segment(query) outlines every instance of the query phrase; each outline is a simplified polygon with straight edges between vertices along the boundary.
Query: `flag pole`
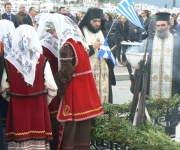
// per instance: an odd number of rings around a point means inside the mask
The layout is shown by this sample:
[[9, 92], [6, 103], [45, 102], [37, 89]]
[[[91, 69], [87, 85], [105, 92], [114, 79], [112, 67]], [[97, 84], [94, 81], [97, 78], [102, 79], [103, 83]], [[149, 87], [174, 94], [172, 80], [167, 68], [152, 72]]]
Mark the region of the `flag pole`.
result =
[[114, 22], [113, 22], [110, 28], [110, 30], [109, 30], [107, 35], [106, 38], [108, 37], [111, 30], [114, 24]]

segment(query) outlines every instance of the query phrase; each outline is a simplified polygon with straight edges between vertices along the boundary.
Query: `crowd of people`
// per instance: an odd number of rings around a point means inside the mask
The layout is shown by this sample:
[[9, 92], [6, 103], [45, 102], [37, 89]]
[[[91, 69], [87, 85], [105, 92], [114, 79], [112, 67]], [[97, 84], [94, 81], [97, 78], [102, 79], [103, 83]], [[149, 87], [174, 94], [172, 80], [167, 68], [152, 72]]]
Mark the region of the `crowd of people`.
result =
[[[6, 12], [2, 16], [0, 23], [1, 30], [0, 35], [0, 90], [1, 94], [0, 99], [0, 116], [2, 121], [0, 121], [0, 149], [9, 150], [36, 150], [40, 149], [63, 150], [67, 149], [72, 150], [90, 149], [91, 119], [103, 114], [102, 103], [113, 103], [112, 88], [116, 83], [114, 72], [114, 65], [111, 60], [97, 57], [101, 46], [108, 34], [108, 41], [110, 48], [117, 46], [113, 52], [114, 56], [122, 65], [125, 60], [125, 47], [121, 47], [121, 42], [139, 42], [148, 38], [150, 44], [148, 46], [148, 58], [151, 63], [149, 68], [148, 89], [147, 95], [163, 97], [167, 98], [175, 94], [180, 94], [180, 83], [179, 52], [180, 44], [179, 40], [180, 24], [180, 20], [179, 15], [165, 13], [158, 13], [153, 17], [148, 9], [142, 11], [139, 17], [144, 29], [139, 28], [120, 14], [116, 19], [109, 13], [104, 13], [100, 8], [89, 8], [84, 16], [80, 11], [75, 14], [71, 14], [70, 10], [64, 7], [60, 7], [58, 13], [53, 12], [38, 14], [36, 7], [31, 7], [27, 13], [24, 5], [20, 5], [19, 11], [15, 16], [11, 12], [11, 4], [6, 2], [5, 7]], [[137, 69], [134, 76], [135, 80], [138, 73]], [[122, 58], [120, 57], [123, 50]]]
[[[121, 15], [117, 16], [117, 15], [113, 17], [110, 13], [105, 13], [105, 17], [106, 21], [105, 22], [105, 26], [106, 32], [110, 32], [111, 33], [109, 38], [112, 40], [112, 45], [117, 45], [116, 49], [113, 52], [114, 56], [118, 61], [121, 66], [125, 60], [124, 58], [124, 54], [122, 51], [121, 42], [125, 41], [128, 42], [140, 42], [145, 39], [149, 36], [154, 35], [156, 30], [156, 16], [155, 14], [151, 14], [151, 11], [149, 10], [142, 10], [140, 14], [137, 11], [137, 14], [142, 25], [144, 29], [142, 29], [139, 27], [138, 27]], [[177, 15], [173, 13], [173, 14], [170, 15], [170, 32], [175, 36], [179, 36], [180, 38], [180, 13], [177, 14]], [[122, 57], [119, 56], [123, 55], [122, 56]]]
[[[90, 149], [91, 119], [103, 114], [102, 103], [112, 102], [112, 90], [111, 86], [116, 84], [114, 73], [114, 64], [109, 60], [103, 58], [97, 59], [99, 49], [106, 36], [104, 25], [104, 17], [103, 10], [96, 8], [90, 8], [84, 17], [79, 11], [75, 18], [68, 9], [60, 6], [59, 13], [47, 13], [37, 14], [37, 9], [32, 6], [26, 14], [24, 5], [20, 5], [20, 11], [15, 15], [11, 14], [11, 4], [6, 2], [5, 7], [6, 11], [2, 16], [2, 20], [0, 20], [0, 28], [3, 29], [0, 33], [0, 59], [1, 63], [0, 70], [1, 79], [0, 86], [0, 118], [0, 149], [9, 150], [36, 150], [44, 149], [59, 150], [72, 149], [70, 150]], [[100, 41], [97, 40], [99, 37]]]

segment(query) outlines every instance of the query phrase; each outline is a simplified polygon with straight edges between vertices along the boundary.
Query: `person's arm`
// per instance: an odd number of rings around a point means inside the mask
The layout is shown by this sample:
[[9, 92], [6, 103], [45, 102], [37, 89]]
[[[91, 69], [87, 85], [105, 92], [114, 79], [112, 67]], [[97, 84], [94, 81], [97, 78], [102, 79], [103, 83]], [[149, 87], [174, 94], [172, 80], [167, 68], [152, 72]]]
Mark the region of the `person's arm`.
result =
[[126, 26], [126, 38], [128, 42], [130, 39], [129, 27], [127, 23]]
[[70, 82], [72, 78], [72, 75], [75, 69], [74, 64], [75, 66], [75, 55], [73, 50], [71, 46], [70, 45], [65, 43], [61, 49], [60, 50], [60, 62], [61, 66], [59, 71], [58, 72], [55, 76], [55, 81], [58, 87], [58, 95], [61, 97], [59, 98], [63, 97], [67, 86]]
[[95, 51], [92, 45], [89, 45], [89, 57], [93, 55], [94, 53], [95, 55]]
[[17, 12], [16, 16], [19, 26], [21, 23], [20, 19]]
[[54, 80], [52, 72], [50, 66], [49, 62], [47, 61], [45, 65], [44, 74], [45, 83], [44, 81], [45, 88], [47, 89], [48, 95], [47, 93], [47, 97], [48, 105], [52, 100], [57, 94], [57, 86]]
[[115, 41], [116, 45], [119, 45], [122, 40], [122, 37], [120, 32], [119, 25], [120, 24], [116, 23], [115, 30], [115, 36], [116, 40]]
[[15, 17], [15, 27], [16, 29], [19, 25], [18, 21], [16, 17], [17, 16], [13, 16]]

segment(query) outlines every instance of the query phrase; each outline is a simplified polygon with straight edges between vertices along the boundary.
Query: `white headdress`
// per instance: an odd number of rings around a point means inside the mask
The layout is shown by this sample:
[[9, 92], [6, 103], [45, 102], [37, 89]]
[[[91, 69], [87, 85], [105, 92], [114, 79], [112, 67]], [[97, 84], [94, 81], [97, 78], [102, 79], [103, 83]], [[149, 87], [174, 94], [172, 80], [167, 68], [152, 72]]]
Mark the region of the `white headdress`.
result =
[[32, 26], [26, 25], [22, 25], [17, 28], [16, 28], [12, 41], [12, 46], [11, 51], [7, 57], [5, 58], [14, 65], [19, 72], [23, 75], [24, 79], [24, 81], [28, 83], [29, 84], [33, 85], [35, 78], [36, 65], [39, 58], [42, 53], [42, 48], [38, 38], [37, 34], [35, 30]]
[[84, 50], [89, 49], [88, 45], [85, 40], [85, 39], [76, 23], [71, 19], [67, 16], [66, 16], [59, 14], [53, 14], [47, 19], [46, 24], [46, 29], [55, 29], [58, 37], [58, 47], [59, 51], [60, 49], [67, 40], [71, 38], [76, 41], [81, 42], [81, 43], [84, 47], [86, 49]]
[[57, 52], [59, 52], [58, 49], [58, 40], [52, 37], [50, 33], [46, 32], [46, 30], [45, 26], [47, 18], [53, 14], [47, 13], [42, 13], [42, 14], [39, 21], [39, 25], [37, 31], [37, 32], [41, 45], [49, 49], [52, 53], [53, 55], [54, 53], [54, 56], [58, 58], [59, 53]]
[[9, 54], [12, 44], [12, 37], [15, 31], [15, 29], [14, 25], [11, 21], [7, 20], [0, 20], [0, 31], [1, 29], [0, 34], [0, 41], [3, 43], [4, 47], [4, 57], [5, 57]]

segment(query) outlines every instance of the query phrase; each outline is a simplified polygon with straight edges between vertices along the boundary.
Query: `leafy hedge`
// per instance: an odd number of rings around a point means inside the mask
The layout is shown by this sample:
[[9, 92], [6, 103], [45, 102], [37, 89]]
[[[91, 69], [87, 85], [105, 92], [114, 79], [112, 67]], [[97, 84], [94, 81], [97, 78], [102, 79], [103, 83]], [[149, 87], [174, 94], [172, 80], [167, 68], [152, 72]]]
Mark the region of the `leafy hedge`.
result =
[[[131, 148], [138, 148], [142, 150], [180, 150], [180, 143], [178, 143], [174, 141], [167, 135], [162, 131], [158, 130], [157, 126], [147, 121], [145, 125], [141, 125], [137, 127], [135, 127], [129, 122], [128, 117], [129, 112], [131, 107], [131, 103], [121, 104], [107, 104], [107, 103], [103, 105], [103, 106], [105, 114], [100, 116], [100, 117], [95, 118], [92, 122], [92, 139], [102, 139], [108, 141], [116, 141], [121, 143], [122, 148], [127, 146], [127, 145]], [[178, 106], [179, 106], [180, 102], [180, 95], [176, 95], [172, 97], [167, 99], [155, 99], [151, 98], [146, 102], [146, 106], [149, 112], [151, 117], [154, 118], [161, 115], [164, 111], [168, 110], [171, 111]]]

